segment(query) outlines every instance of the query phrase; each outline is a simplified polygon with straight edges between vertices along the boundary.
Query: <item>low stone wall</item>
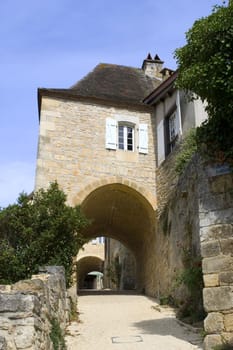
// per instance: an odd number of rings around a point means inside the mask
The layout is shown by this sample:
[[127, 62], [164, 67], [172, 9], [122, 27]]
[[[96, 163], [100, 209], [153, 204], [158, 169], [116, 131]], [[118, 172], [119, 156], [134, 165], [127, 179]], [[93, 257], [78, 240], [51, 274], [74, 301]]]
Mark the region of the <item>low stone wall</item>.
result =
[[16, 350], [20, 349], [35, 350], [43, 349], [46, 350], [53, 350], [53, 345], [50, 336], [52, 329], [52, 323], [57, 322], [64, 333], [66, 324], [69, 320], [70, 308], [70, 303], [67, 294], [65, 280], [65, 272], [63, 267], [57, 267], [46, 267], [40, 270], [40, 274], [32, 276], [31, 280], [23, 280], [18, 282], [11, 286], [0, 286], [0, 350]]
[[227, 342], [233, 345], [233, 174], [218, 174], [219, 167], [208, 167], [202, 177], [202, 180], [199, 185], [200, 199], [199, 207], [200, 223], [201, 252], [203, 260], [203, 267], [204, 288], [203, 292], [204, 306], [209, 315], [205, 320], [205, 330], [208, 335], [205, 338], [205, 350], [213, 349], [215, 345]]

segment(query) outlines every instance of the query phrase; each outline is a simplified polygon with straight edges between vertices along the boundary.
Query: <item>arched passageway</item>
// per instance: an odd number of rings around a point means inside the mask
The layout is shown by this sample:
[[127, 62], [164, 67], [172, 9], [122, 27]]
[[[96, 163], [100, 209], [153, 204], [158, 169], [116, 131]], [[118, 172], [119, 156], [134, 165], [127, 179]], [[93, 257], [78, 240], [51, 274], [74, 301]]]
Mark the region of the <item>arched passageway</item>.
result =
[[135, 257], [136, 263], [136, 285], [137, 289], [146, 291], [152, 288], [155, 280], [153, 275], [155, 274], [153, 259], [152, 257], [155, 252], [155, 212], [148, 200], [140, 193], [134, 189], [124, 184], [115, 183], [102, 186], [92, 191], [85, 199], [82, 204], [82, 209], [87, 218], [91, 219], [91, 223], [85, 232], [85, 236], [90, 239], [94, 237], [101, 236], [109, 237], [119, 241], [129, 249]]
[[[104, 261], [98, 257], [92, 256], [87, 256], [82, 258], [76, 263], [77, 271], [77, 287], [78, 289], [87, 288], [90, 286], [84, 283], [87, 282], [87, 275], [93, 271], [103, 273], [104, 263]], [[94, 278], [90, 278], [90, 280], [93, 279]], [[94, 285], [93, 283], [93, 287], [94, 289]]]

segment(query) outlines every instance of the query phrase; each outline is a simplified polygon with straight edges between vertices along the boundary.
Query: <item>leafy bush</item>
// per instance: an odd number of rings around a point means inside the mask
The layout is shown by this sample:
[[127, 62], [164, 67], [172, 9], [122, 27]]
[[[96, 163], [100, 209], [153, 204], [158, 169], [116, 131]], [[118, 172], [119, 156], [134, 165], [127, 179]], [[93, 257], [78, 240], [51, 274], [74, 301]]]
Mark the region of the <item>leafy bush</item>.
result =
[[66, 204], [66, 195], [59, 188], [57, 183], [52, 183], [47, 191], [42, 189], [35, 193], [32, 199], [25, 194], [21, 194], [18, 199], [17, 204], [10, 205], [6, 208], [0, 210], [0, 284], [13, 283], [21, 279], [27, 278], [38, 272], [39, 267], [45, 265], [63, 265], [66, 272], [67, 284], [69, 285], [72, 273], [73, 259], [84, 242], [80, 232], [88, 223], [81, 211], [79, 206], [71, 207]]
[[233, 2], [230, 0], [227, 6], [225, 1], [222, 6], [215, 6], [211, 14], [194, 22], [193, 27], [186, 32], [186, 45], [176, 50], [175, 55], [178, 65], [179, 73], [177, 81], [177, 86], [181, 89], [194, 93], [191, 97], [194, 99], [199, 96], [201, 100], [207, 102], [206, 110], [208, 114], [209, 118], [197, 131], [198, 151], [209, 160], [222, 163], [227, 162], [233, 165], [233, 144], [232, 140], [233, 126], [233, 64], [232, 55], [233, 33]]
[[184, 139], [181, 145], [180, 150], [176, 157], [175, 164], [175, 169], [178, 174], [182, 174], [185, 168], [191, 159], [193, 155], [197, 150], [196, 133], [196, 129], [191, 129], [190, 131]]

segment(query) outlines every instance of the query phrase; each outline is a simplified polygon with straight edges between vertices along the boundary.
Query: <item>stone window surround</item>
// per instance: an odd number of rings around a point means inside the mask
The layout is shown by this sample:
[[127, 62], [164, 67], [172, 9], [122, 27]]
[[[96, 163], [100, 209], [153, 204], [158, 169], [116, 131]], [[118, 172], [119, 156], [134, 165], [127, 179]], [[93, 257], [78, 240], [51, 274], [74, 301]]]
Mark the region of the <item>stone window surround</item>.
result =
[[[133, 151], [129, 150], [129, 153], [138, 149], [139, 138], [138, 140], [138, 133], [134, 131], [137, 130], [139, 127], [139, 118], [134, 116], [115, 115], [112, 117], [116, 120], [118, 129], [117, 135], [119, 136], [119, 125], [129, 126], [133, 128]], [[118, 140], [117, 147], [118, 151], [128, 151], [127, 149], [121, 150], [123, 149], [119, 149], [119, 142]]]

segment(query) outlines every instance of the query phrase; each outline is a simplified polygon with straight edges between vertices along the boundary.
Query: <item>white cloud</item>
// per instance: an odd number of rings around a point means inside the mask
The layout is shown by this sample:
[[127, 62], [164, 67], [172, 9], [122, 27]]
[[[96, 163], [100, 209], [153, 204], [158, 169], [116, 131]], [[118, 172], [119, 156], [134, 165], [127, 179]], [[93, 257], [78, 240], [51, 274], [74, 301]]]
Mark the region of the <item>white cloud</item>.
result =
[[10, 163], [0, 164], [0, 207], [6, 207], [7, 205], [15, 203], [20, 193], [25, 192], [29, 194], [33, 191], [34, 185], [35, 168], [35, 164], [31, 163], [15, 161]]

